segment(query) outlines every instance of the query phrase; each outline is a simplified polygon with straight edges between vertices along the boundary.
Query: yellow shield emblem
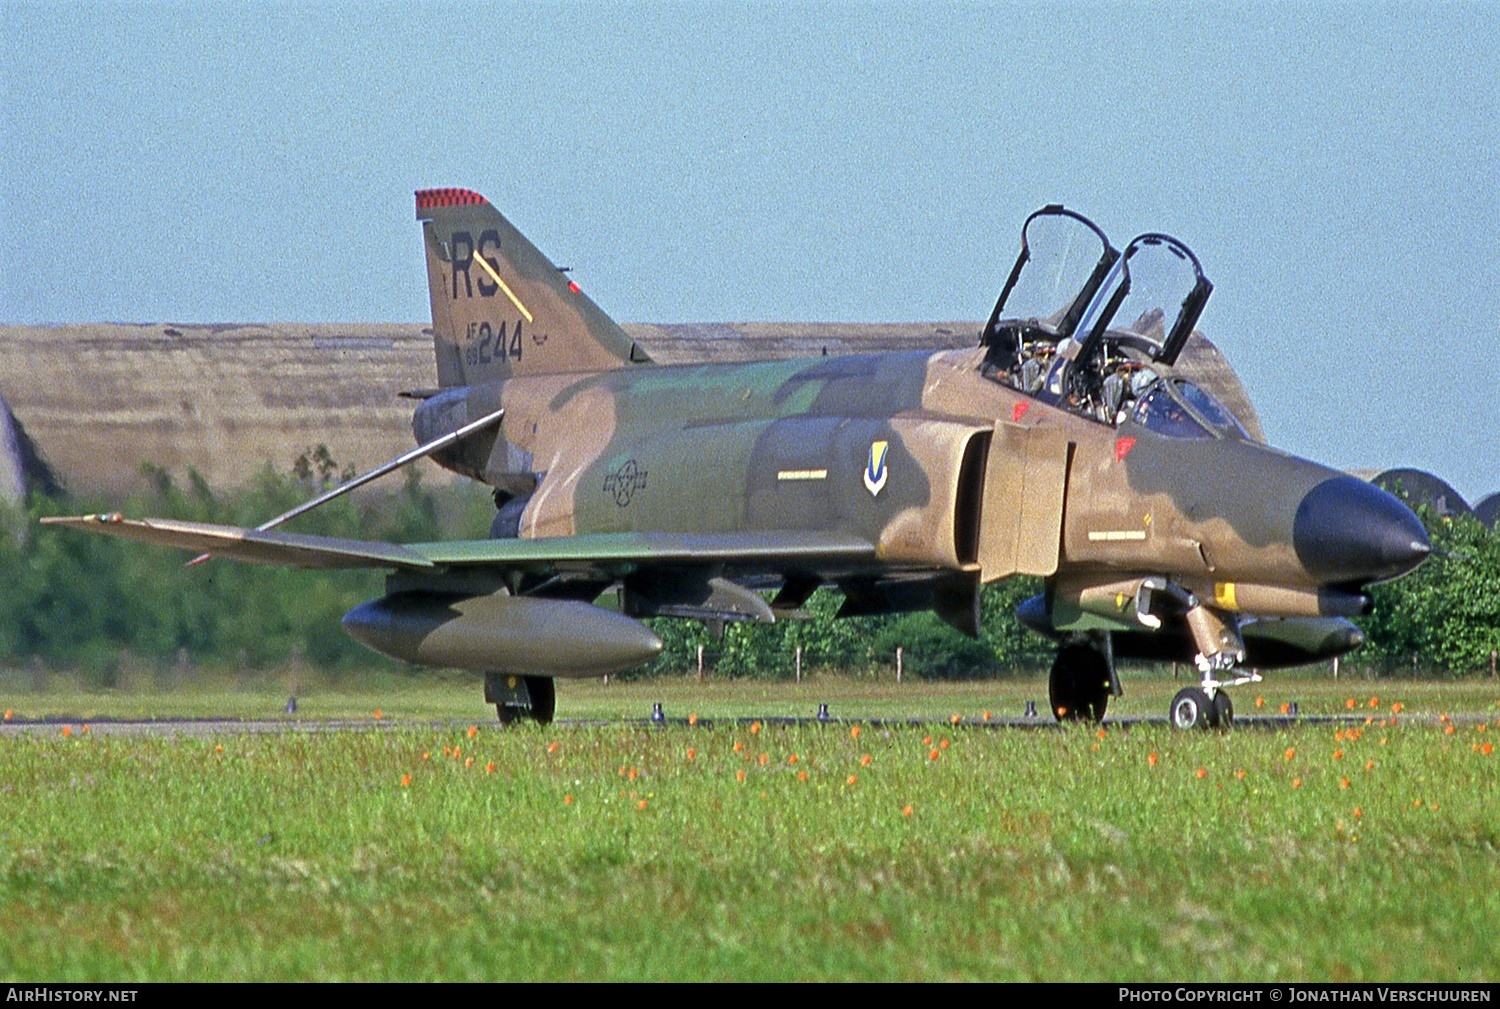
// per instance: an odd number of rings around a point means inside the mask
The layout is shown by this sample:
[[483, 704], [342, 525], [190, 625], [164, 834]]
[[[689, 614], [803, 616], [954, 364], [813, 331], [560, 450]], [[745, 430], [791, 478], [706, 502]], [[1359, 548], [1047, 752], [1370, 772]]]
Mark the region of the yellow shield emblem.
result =
[[863, 483], [872, 496], [877, 496], [886, 484], [888, 477], [887, 459], [890, 442], [882, 440], [872, 442], [866, 467], [863, 474]]

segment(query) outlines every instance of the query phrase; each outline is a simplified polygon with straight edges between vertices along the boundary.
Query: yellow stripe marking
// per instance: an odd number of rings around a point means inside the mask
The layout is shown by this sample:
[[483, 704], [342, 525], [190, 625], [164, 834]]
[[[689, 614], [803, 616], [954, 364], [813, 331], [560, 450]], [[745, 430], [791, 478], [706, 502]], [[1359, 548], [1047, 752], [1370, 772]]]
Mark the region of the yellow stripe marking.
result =
[[1089, 541], [1097, 542], [1144, 541], [1147, 533], [1143, 530], [1106, 530], [1104, 531], [1089, 531], [1088, 536]]
[[1224, 583], [1215, 583], [1214, 590], [1214, 596], [1216, 605], [1223, 609], [1238, 610], [1236, 599], [1236, 587], [1234, 583], [1226, 582]]
[[489, 275], [505, 294], [519, 311], [528, 323], [533, 322], [533, 316], [489, 263], [483, 256], [477, 255], [473, 258]]
[[776, 477], [780, 481], [799, 481], [822, 480], [826, 479], [828, 470], [824, 469], [779, 470]]

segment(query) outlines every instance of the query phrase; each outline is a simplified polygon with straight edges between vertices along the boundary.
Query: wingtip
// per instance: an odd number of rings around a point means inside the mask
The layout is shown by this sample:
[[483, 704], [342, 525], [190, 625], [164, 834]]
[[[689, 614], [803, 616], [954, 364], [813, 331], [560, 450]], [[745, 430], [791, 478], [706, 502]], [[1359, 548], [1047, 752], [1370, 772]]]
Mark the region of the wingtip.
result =
[[113, 512], [78, 516], [47, 516], [39, 519], [39, 525], [53, 525], [69, 527], [80, 527], [89, 524], [117, 524], [124, 521], [123, 515], [118, 512]]

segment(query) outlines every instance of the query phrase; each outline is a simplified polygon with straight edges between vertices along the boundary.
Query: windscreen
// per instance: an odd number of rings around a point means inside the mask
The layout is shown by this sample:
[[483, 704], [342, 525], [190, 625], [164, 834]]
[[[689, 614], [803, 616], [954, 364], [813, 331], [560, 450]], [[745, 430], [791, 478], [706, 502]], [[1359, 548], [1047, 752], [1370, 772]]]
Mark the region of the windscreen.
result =
[[1169, 379], [1156, 382], [1139, 399], [1133, 409], [1134, 419], [1150, 430], [1168, 437], [1181, 438], [1206, 438], [1214, 435], [1246, 438], [1243, 428], [1228, 410], [1207, 392], [1190, 382], [1180, 379]]
[[1164, 384], [1159, 383], [1141, 398], [1134, 411], [1136, 421], [1149, 430], [1167, 437], [1200, 439], [1212, 437], [1209, 430], [1178, 400], [1171, 395]]
[[1175, 380], [1172, 385], [1179, 395], [1210, 425], [1224, 432], [1248, 439], [1248, 435], [1233, 414], [1208, 392], [1186, 380]]

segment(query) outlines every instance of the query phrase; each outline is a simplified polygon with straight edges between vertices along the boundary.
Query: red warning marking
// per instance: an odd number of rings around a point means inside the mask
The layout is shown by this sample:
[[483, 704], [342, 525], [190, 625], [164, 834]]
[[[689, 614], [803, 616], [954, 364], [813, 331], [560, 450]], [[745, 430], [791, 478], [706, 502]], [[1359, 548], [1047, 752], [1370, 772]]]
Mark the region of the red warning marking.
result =
[[569, 280], [568, 287], [571, 293], [577, 294], [581, 292], [580, 286], [576, 282]]
[[460, 188], [440, 188], [436, 189], [420, 190], [415, 192], [417, 210], [425, 210], [440, 207], [486, 204], [490, 202], [478, 192]]
[[1136, 444], [1136, 439], [1132, 437], [1122, 437], [1117, 439], [1115, 449], [1115, 461], [1122, 461], [1130, 452]]
[[1013, 422], [1019, 423], [1028, 411], [1030, 406], [1030, 401], [1023, 401], [1014, 404], [1013, 409]]

